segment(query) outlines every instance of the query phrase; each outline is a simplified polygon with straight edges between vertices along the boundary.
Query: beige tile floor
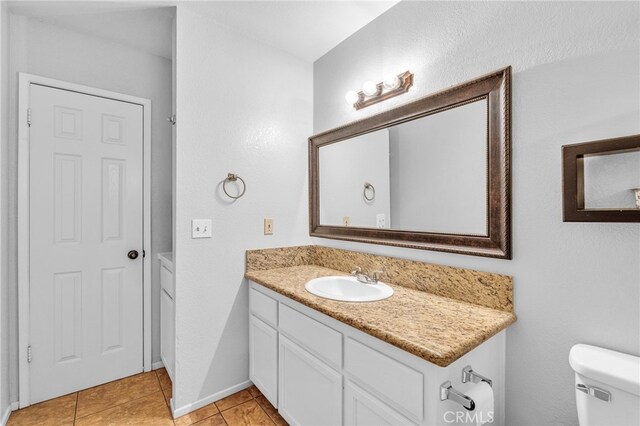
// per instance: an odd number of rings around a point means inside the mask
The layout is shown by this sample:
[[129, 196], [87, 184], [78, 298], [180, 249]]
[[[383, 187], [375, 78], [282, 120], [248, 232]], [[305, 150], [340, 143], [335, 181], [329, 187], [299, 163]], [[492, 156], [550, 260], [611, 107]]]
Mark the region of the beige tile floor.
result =
[[94, 426], [98, 425], [173, 426], [181, 426], [196, 425], [201, 426], [288, 425], [255, 386], [208, 405], [196, 411], [176, 419], [172, 419], [169, 408], [172, 389], [170, 378], [164, 369], [140, 374], [40, 403], [12, 413], [7, 426]]

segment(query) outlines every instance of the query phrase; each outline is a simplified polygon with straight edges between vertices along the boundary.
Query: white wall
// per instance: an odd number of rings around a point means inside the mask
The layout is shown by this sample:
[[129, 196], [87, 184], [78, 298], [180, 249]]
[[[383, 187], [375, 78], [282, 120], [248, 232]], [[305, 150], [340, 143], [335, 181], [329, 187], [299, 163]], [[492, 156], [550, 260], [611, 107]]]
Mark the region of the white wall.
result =
[[487, 101], [479, 101], [395, 126], [389, 129], [390, 141], [391, 212], [393, 219], [390, 227], [396, 229], [446, 233], [487, 235], [486, 205], [487, 189]]
[[[507, 401], [506, 425], [577, 425], [573, 375], [567, 359], [570, 347], [579, 341], [640, 355], [640, 224], [563, 223], [561, 208], [561, 145], [639, 133], [640, 94], [640, 4], [628, 2], [401, 2], [314, 63], [314, 132], [319, 132], [456, 84], [510, 64], [513, 68], [513, 261], [317, 239], [315, 243], [511, 275], [514, 275], [516, 322], [507, 332]], [[343, 94], [367, 80], [408, 69], [415, 73], [416, 89], [402, 96], [357, 112], [347, 107]]]
[[[245, 278], [245, 249], [302, 244], [308, 243], [307, 200], [307, 138], [312, 132], [312, 65], [283, 52], [233, 32], [195, 12], [189, 3], [179, 3], [177, 19], [177, 135], [175, 161], [175, 208], [176, 364], [174, 387], [174, 408], [187, 410], [193, 403], [248, 380], [248, 288]], [[237, 173], [247, 182], [245, 197], [233, 202], [223, 195], [220, 184], [229, 172]], [[195, 218], [213, 219], [213, 239], [191, 239], [191, 221]], [[274, 219], [274, 236], [263, 236], [263, 221], [265, 217]]]
[[130, 47], [86, 35], [19, 15], [10, 15], [10, 121], [9, 156], [9, 236], [9, 304], [11, 332], [10, 348], [11, 397], [14, 401], [18, 399], [17, 306], [17, 282], [16, 235], [17, 147], [16, 143], [17, 107], [17, 72], [25, 72], [145, 98], [151, 99], [152, 179], [151, 185], [152, 211], [151, 255], [152, 270], [152, 361], [160, 360], [159, 343], [159, 268], [156, 256], [157, 252], [170, 251], [172, 246], [171, 227], [171, 128], [164, 118], [171, 112], [171, 61]]
[[7, 158], [8, 150], [8, 99], [9, 89], [8, 85], [9, 19], [9, 14], [5, 3], [0, 3], [0, 132], [0, 420], [10, 406], [9, 383], [9, 311], [8, 296], [9, 284], [8, 279], [7, 220], [8, 206], [7, 202], [8, 176]]
[[[384, 129], [341, 142], [324, 146], [319, 149], [320, 225], [343, 226], [343, 218], [348, 215], [351, 227], [377, 227], [377, 214], [384, 214], [386, 227], [390, 222], [390, 196], [389, 131]], [[366, 201], [363, 194], [365, 181], [371, 184], [375, 187], [375, 197], [373, 201]], [[373, 192], [367, 189], [367, 196], [372, 198]]]

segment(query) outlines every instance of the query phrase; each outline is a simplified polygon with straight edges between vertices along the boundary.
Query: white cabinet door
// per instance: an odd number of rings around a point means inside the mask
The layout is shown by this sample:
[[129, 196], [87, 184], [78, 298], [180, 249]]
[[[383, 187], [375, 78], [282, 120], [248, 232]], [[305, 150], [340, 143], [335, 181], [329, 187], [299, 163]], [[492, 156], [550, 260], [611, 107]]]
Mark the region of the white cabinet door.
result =
[[278, 352], [278, 332], [256, 317], [251, 314], [250, 319], [250, 378], [252, 381], [270, 402], [273, 406], [277, 408]]
[[171, 379], [173, 380], [174, 362], [174, 347], [175, 343], [174, 320], [174, 302], [164, 289], [161, 292], [161, 302], [160, 306], [161, 310], [161, 357], [164, 365]]
[[279, 343], [279, 412], [289, 424], [296, 425], [306, 425], [337, 426], [342, 424], [342, 375], [338, 373], [293, 342], [281, 335]]
[[345, 382], [345, 390], [344, 413], [345, 425], [354, 426], [410, 425], [414, 424], [378, 399], [368, 393], [347, 379]]

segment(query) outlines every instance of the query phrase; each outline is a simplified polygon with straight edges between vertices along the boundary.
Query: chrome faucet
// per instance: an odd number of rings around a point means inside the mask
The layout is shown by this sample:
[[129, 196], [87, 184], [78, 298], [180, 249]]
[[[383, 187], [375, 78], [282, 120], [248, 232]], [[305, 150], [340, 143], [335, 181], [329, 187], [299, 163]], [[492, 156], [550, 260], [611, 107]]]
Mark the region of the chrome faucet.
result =
[[369, 273], [363, 272], [361, 267], [357, 266], [355, 270], [351, 272], [351, 275], [355, 277], [358, 281], [367, 284], [376, 284], [378, 281], [379, 274], [383, 273], [383, 271], [373, 271]]

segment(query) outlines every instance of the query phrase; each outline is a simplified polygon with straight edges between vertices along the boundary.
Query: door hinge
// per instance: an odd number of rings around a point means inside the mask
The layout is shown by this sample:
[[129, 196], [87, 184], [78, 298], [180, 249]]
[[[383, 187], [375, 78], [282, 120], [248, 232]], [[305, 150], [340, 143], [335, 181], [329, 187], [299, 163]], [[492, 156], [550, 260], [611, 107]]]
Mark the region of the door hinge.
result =
[[31, 110], [29, 107], [27, 110], [27, 122], [28, 126], [31, 126], [32, 122], [32, 117]]
[[27, 359], [28, 363], [31, 363], [32, 361], [32, 347], [30, 344], [27, 348]]

